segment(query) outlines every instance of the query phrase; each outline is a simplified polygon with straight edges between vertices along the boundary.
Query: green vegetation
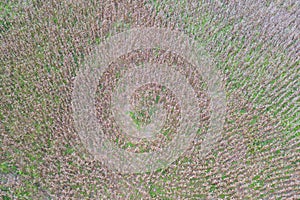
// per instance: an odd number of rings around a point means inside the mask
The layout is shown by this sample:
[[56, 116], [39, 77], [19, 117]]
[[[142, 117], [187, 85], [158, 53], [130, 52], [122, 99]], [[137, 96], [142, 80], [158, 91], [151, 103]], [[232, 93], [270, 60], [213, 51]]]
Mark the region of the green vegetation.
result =
[[[204, 162], [184, 155], [169, 168], [146, 174], [147, 182], [140, 181], [146, 193], [153, 199], [167, 199], [169, 194], [186, 198], [208, 198], [209, 193], [215, 198], [230, 199], [233, 191], [238, 193], [238, 189], [230, 188], [238, 178], [219, 167], [224, 165], [229, 170], [246, 165], [249, 169], [264, 168], [261, 172], [254, 175], [250, 172], [243, 183], [247, 191], [253, 192], [254, 198], [266, 198], [275, 193], [284, 181], [290, 179], [299, 163], [294, 154], [299, 155], [299, 102], [299, 59], [292, 58], [287, 50], [278, 48], [278, 44], [270, 38], [262, 41], [259, 28], [250, 27], [252, 36], [248, 37], [247, 33], [241, 33], [245, 19], [228, 17], [224, 10], [220, 13], [220, 7], [227, 8], [225, 4], [211, 6], [199, 1], [195, 7], [187, 1], [151, 0], [142, 4], [150, 7], [149, 11], [143, 11], [139, 4], [132, 3], [133, 8], [121, 7], [130, 11], [115, 11], [108, 5], [94, 1], [80, 2], [70, 5], [66, 2], [59, 4], [44, 4], [38, 1], [18, 3], [14, 1], [0, 2], [0, 32], [1, 44], [0, 63], [1, 67], [0, 86], [3, 91], [1, 96], [0, 125], [0, 176], [14, 174], [20, 177], [20, 187], [0, 185], [1, 199], [35, 199], [41, 189], [40, 183], [50, 193], [57, 193], [63, 190], [74, 193], [73, 198], [85, 199], [103, 195], [110, 199], [126, 195], [123, 190], [116, 192], [110, 187], [121, 179], [136, 180], [134, 178], [102, 172], [102, 165], [89, 162], [86, 152], [80, 150], [81, 145], [72, 127], [72, 120], [68, 118], [69, 113], [70, 95], [72, 91], [72, 79], [91, 51], [90, 46], [101, 43], [105, 38], [109, 38], [116, 32], [130, 29], [144, 19], [148, 27], [153, 17], [160, 27], [174, 23], [176, 27], [192, 37], [202, 45], [214, 59], [215, 65], [224, 77], [227, 100], [243, 99], [248, 102], [249, 108], [234, 102], [234, 106], [228, 105], [230, 109], [235, 108], [235, 112], [228, 113], [223, 146], [214, 150]], [[154, 108], [128, 113], [138, 129], [149, 123], [152, 116], [159, 111]], [[243, 161], [231, 148], [230, 142], [239, 142], [235, 134], [246, 140], [241, 142], [239, 151], [247, 161]], [[145, 195], [133, 189], [128, 197], [132, 199], [140, 199]], [[201, 138], [206, 133], [205, 129], [199, 129], [197, 138]], [[127, 141], [124, 148], [133, 148], [137, 145]], [[172, 130], [168, 129], [161, 133], [169, 138]], [[157, 105], [162, 97], [158, 94], [153, 100]], [[153, 53], [158, 59], [161, 46]], [[285, 163], [276, 165], [284, 157]], [[116, 73], [115, 78], [119, 79], [122, 74]], [[130, 187], [123, 184], [118, 188]], [[138, 19], [144, 12], [148, 14]], [[102, 175], [107, 179], [99, 179]], [[214, 9], [219, 9], [217, 15]], [[285, 149], [291, 149], [288, 154]], [[119, 143], [118, 137], [115, 142]]]

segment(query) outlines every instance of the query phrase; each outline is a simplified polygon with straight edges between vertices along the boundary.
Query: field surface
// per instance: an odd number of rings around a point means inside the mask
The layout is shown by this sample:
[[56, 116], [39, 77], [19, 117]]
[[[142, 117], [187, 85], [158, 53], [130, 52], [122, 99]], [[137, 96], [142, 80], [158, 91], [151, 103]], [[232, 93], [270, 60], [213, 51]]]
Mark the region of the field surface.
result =
[[78, 0], [49, 1], [29, 0], [0, 1], [0, 196], [3, 200], [16, 199], [241, 199], [300, 199], [300, 15], [300, 4], [298, 0], [207, 1], [181, 0], [118, 1]]

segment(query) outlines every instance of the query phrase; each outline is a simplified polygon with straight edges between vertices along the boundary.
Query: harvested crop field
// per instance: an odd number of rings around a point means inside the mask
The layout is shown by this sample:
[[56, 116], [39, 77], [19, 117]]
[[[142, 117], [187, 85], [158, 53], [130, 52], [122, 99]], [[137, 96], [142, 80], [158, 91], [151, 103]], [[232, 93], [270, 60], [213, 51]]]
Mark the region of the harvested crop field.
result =
[[300, 58], [300, 3], [296, 0], [211, 1], [175, 0], [124, 1], [76, 0], [50, 1], [28, 0], [0, 1], [0, 151], [0, 196], [3, 200], [16, 199], [244, 199], [300, 199]]

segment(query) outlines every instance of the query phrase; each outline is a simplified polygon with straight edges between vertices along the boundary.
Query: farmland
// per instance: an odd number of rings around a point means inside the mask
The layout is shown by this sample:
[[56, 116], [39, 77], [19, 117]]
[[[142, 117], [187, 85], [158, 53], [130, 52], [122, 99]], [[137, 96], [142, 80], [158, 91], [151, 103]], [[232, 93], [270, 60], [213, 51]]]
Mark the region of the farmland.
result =
[[[54, 1], [48, 2], [24, 0], [0, 2], [0, 87], [1, 93], [0, 106], [0, 196], [4, 199], [298, 199], [300, 191], [299, 185], [300, 79], [300, 5], [295, 1], [257, 1], [240, 3], [233, 1], [180, 1], [162, 0], [140, 1]], [[96, 60], [91, 60], [100, 45], [108, 41], [118, 41], [120, 34], [132, 30], [150, 30], [149, 28], [168, 30], [183, 34], [196, 43], [208, 62], [216, 72], [226, 102], [222, 129], [217, 131], [218, 137], [211, 146], [207, 142], [209, 151], [202, 157], [203, 145], [210, 136], [212, 116], [213, 91], [204, 76], [183, 52], [174, 53], [173, 49], [154, 48], [133, 50], [110, 62], [99, 79], [95, 94], [95, 115], [108, 140], [118, 148], [131, 153], [147, 153], [161, 150], [180, 133], [180, 122], [189, 125], [190, 121], [180, 121], [178, 116], [184, 116], [181, 108], [190, 93], [182, 94], [174, 88], [152, 83], [135, 88], [129, 102], [135, 108], [148, 107], [143, 110], [131, 110], [125, 115], [120, 114], [123, 104], [113, 106], [113, 97], [122, 99], [118, 92], [117, 83], [122, 83], [126, 91], [132, 91], [127, 88], [141, 79], [133, 74], [145, 70], [147, 63], [154, 66], [175, 66], [169, 73], [174, 70], [186, 77], [197, 99], [199, 113], [189, 112], [191, 118], [200, 117], [199, 128], [186, 150], [164, 168], [134, 173], [123, 173], [111, 168], [101, 159], [96, 158], [78, 131], [78, 122], [74, 116], [74, 96], [76, 89], [85, 84], [78, 84], [86, 66]], [[131, 130], [141, 130], [153, 121], [163, 128], [153, 140], [134, 140], [125, 134]], [[123, 124], [124, 119], [132, 122], [130, 126]], [[162, 119], [167, 119], [165, 124], [161, 125]], [[125, 49], [122, 45], [116, 49]]]

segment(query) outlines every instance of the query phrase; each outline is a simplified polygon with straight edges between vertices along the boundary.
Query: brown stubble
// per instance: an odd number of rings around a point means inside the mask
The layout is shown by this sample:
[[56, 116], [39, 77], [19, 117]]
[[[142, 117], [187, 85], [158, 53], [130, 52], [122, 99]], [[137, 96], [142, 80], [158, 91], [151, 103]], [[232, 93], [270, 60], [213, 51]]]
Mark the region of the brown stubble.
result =
[[[81, 188], [94, 198], [110, 193], [114, 199], [118, 197], [117, 182], [118, 174], [103, 169], [99, 162], [92, 161], [82, 146], [72, 124], [70, 104], [71, 103], [72, 81], [78, 69], [83, 63], [83, 57], [92, 53], [93, 46], [98, 39], [103, 40], [109, 31], [116, 32], [122, 31], [122, 27], [116, 27], [114, 31], [114, 22], [129, 23], [132, 27], [144, 24], [152, 24], [151, 12], [146, 10], [141, 2], [120, 2], [108, 1], [104, 2], [70, 1], [59, 2], [34, 3], [24, 8], [17, 7], [19, 15], [13, 19], [13, 28], [3, 34], [1, 49], [1, 64], [5, 65], [3, 85], [6, 95], [0, 100], [6, 107], [2, 113], [5, 117], [6, 133], [3, 139], [4, 152], [10, 152], [12, 161], [16, 164], [18, 168], [26, 170], [27, 166], [35, 165], [40, 176], [36, 181], [33, 177], [32, 182], [37, 182], [46, 187], [59, 198], [79, 198], [80, 194], [74, 188], [76, 184], [88, 186], [93, 185], [97, 188], [94, 192], [89, 188]], [[38, 158], [39, 164], [35, 164], [25, 155], [30, 154], [37, 154], [42, 155]], [[76, 149], [74, 153], [65, 155], [66, 146]], [[25, 85], [20, 86], [18, 80], [20, 76], [25, 81]], [[14, 149], [18, 149], [20, 153], [15, 153]], [[35, 123], [42, 126], [34, 127]], [[79, 167], [84, 169], [79, 173]], [[106, 186], [108, 191], [103, 191]]]
[[[92, 159], [81, 143], [74, 129], [70, 108], [72, 88], [72, 82], [77, 70], [84, 64], [84, 57], [93, 53], [93, 46], [107, 36], [108, 32], [117, 33], [127, 28], [113, 24], [117, 22], [126, 23], [133, 27], [155, 26], [183, 30], [187, 24], [182, 23], [179, 14], [183, 9], [176, 9], [169, 14], [170, 5], [166, 6], [164, 12], [155, 13], [155, 8], [144, 4], [144, 2], [110, 1], [64, 1], [60, 3], [54, 1], [50, 3], [34, 3], [24, 8], [18, 7], [14, 8], [21, 14], [11, 19], [14, 27], [1, 35], [0, 60], [4, 73], [1, 82], [4, 92], [1, 100], [3, 120], [1, 126], [5, 133], [1, 138], [3, 151], [11, 154], [2, 156], [1, 160], [11, 159], [20, 169], [28, 170], [26, 166], [36, 166], [39, 177], [24, 175], [27, 179], [46, 187], [58, 198], [83, 198], [79, 191], [86, 192], [85, 198], [119, 199], [128, 197], [136, 189], [145, 198], [149, 198], [149, 187], [153, 182], [166, 188], [166, 197], [181, 198], [191, 198], [197, 194], [208, 194], [212, 183], [217, 186], [214, 197], [225, 192], [238, 199], [244, 198], [259, 197], [261, 190], [248, 189], [253, 177], [258, 174], [264, 176], [269, 173], [268, 184], [279, 184], [278, 195], [285, 192], [280, 183], [295, 189], [296, 176], [288, 181], [280, 180], [280, 173], [286, 172], [284, 162], [295, 161], [295, 151], [285, 155], [270, 159], [271, 164], [266, 160], [274, 155], [276, 150], [282, 148], [278, 142], [272, 143], [263, 148], [271, 148], [271, 151], [247, 155], [255, 139], [260, 138], [280, 139], [282, 135], [279, 119], [264, 112], [264, 107], [258, 107], [245, 100], [244, 93], [253, 91], [255, 84], [249, 89], [248, 85], [230, 94], [227, 116], [222, 141], [216, 150], [201, 161], [197, 156], [197, 149], [204, 137], [199, 136], [194, 142], [195, 146], [185, 155], [193, 159], [187, 163], [180, 159], [166, 170], [149, 174], [121, 175], [108, 169], [100, 162]], [[259, 54], [271, 55], [283, 48], [288, 49], [289, 60], [276, 60], [272, 74], [275, 78], [280, 76], [285, 64], [297, 62], [297, 36], [285, 27], [291, 34], [285, 34], [279, 30], [281, 26], [267, 27], [264, 32], [260, 28], [258, 37], [250, 33], [254, 26], [263, 27], [268, 19], [255, 14], [256, 5], [238, 4], [232, 2], [227, 4], [228, 12], [222, 12], [222, 5], [201, 4], [203, 11], [220, 13], [205, 28], [206, 34], [196, 35], [206, 41], [218, 31], [214, 26], [218, 22], [224, 20], [233, 21], [242, 16], [249, 16], [245, 23], [236, 23], [229, 34], [216, 38], [206, 49], [211, 53], [225, 60], [237, 52], [236, 60], [242, 60], [253, 47], [252, 40], [256, 39], [263, 44]], [[225, 38], [240, 41], [243, 36], [247, 37], [241, 51], [227, 43]], [[248, 77], [256, 71], [246, 63], [240, 66], [240, 71], [246, 72]], [[284, 25], [292, 24], [299, 25], [297, 20], [288, 19], [278, 16], [277, 20], [285, 20]], [[225, 46], [220, 55], [214, 47], [218, 42], [223, 42]], [[286, 77], [282, 82], [276, 82], [278, 90], [290, 81]], [[253, 125], [249, 124], [254, 115], [259, 116], [258, 123]], [[291, 77], [296, 78], [299, 71], [297, 65], [292, 71]], [[201, 12], [189, 13], [196, 18], [201, 18]], [[37, 161], [32, 161], [28, 156], [38, 154]], [[191, 3], [185, 11], [191, 11], [196, 4]], [[66, 154], [68, 146], [76, 150], [72, 153]], [[194, 185], [188, 185], [192, 178], [198, 179]], [[242, 109], [247, 109], [247, 114], [236, 114]], [[262, 82], [268, 84], [269, 79], [263, 77]], [[298, 10], [292, 9], [290, 13], [297, 15]], [[260, 65], [262, 60], [254, 60], [255, 64]], [[290, 141], [289, 145], [294, 146], [298, 142]], [[265, 191], [270, 192], [270, 188], [264, 186]], [[167, 178], [166, 182], [161, 181], [162, 177]], [[229, 90], [235, 86], [228, 84]], [[230, 71], [225, 77], [230, 77]], [[223, 173], [227, 176], [222, 179]]]

